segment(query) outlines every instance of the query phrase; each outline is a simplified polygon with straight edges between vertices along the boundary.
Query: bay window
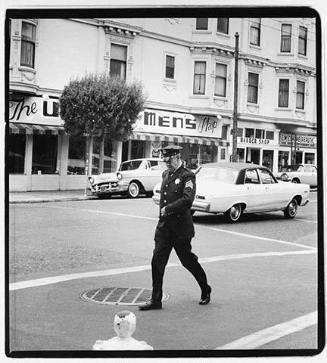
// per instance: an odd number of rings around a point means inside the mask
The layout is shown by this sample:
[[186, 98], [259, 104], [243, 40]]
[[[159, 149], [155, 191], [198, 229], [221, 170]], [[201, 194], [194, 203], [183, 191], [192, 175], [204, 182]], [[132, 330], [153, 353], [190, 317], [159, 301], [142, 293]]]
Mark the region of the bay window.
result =
[[195, 62], [194, 71], [194, 78], [193, 93], [196, 94], [205, 94], [206, 68], [206, 62], [198, 61]]

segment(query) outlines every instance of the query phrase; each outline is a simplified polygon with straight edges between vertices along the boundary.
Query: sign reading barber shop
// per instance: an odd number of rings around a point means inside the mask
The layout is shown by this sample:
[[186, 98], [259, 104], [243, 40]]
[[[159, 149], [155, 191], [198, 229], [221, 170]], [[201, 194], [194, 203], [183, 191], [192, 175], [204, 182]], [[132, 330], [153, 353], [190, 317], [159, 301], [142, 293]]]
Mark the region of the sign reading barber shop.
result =
[[29, 124], [35, 124], [46, 125], [61, 126], [65, 123], [61, 119], [59, 115], [59, 101], [56, 99], [44, 99], [41, 97], [21, 97], [21, 98], [9, 101], [9, 121], [13, 122]]
[[147, 109], [140, 113], [139, 117], [134, 126], [134, 131], [176, 135], [195, 136], [221, 138], [221, 121], [215, 116], [201, 116], [183, 113]]

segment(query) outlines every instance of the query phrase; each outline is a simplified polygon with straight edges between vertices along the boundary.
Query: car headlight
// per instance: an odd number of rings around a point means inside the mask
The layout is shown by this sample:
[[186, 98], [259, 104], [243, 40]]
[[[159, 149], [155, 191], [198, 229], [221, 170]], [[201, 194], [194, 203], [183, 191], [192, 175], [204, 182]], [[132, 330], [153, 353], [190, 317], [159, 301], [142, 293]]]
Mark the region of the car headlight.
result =
[[118, 172], [117, 173], [117, 179], [120, 180], [123, 178], [122, 174]]
[[89, 181], [92, 185], [94, 182], [94, 178], [93, 177], [89, 177]]

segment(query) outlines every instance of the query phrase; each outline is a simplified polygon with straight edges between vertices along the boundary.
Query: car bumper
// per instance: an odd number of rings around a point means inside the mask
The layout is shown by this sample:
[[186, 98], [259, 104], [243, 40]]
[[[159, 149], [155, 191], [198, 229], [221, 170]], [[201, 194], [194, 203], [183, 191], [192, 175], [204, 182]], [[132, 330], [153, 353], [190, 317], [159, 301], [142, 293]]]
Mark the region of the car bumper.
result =
[[192, 205], [191, 209], [197, 211], [201, 211], [208, 212], [210, 209], [210, 204], [211, 203], [198, 200], [194, 200], [193, 204]]
[[90, 183], [90, 189], [91, 193], [95, 195], [110, 194], [118, 194], [123, 193], [127, 191], [127, 188], [118, 184], [119, 185], [112, 185], [109, 183], [107, 184], [95, 185], [91, 185]]

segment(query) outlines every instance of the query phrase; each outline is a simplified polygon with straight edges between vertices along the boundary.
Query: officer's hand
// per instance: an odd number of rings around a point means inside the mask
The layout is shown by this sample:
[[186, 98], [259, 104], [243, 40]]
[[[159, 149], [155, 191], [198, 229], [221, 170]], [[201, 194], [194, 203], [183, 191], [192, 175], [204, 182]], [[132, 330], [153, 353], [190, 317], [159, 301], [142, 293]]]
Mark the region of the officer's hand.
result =
[[161, 210], [161, 216], [166, 216], [167, 214], [165, 207], [164, 206]]

